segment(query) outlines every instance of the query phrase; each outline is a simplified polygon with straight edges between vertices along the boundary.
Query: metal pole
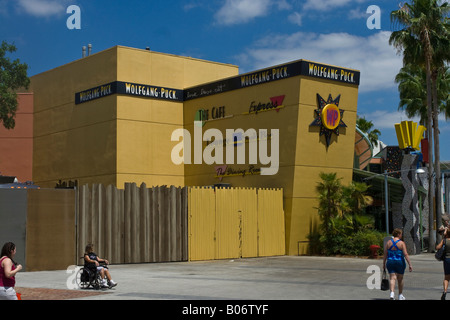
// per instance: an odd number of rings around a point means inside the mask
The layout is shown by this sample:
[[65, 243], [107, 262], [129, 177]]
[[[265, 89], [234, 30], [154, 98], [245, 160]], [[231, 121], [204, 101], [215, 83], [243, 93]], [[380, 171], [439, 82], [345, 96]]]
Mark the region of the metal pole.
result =
[[420, 229], [421, 247], [421, 252], [423, 252], [424, 248], [423, 230], [422, 225], [423, 221], [422, 220], [422, 197], [420, 193], [418, 193], [419, 197], [419, 206], [420, 224]]
[[389, 215], [388, 198], [388, 183], [387, 170], [385, 170], [385, 175], [384, 173], [385, 181], [385, 210], [386, 228], [386, 232], [388, 236], [389, 234]]

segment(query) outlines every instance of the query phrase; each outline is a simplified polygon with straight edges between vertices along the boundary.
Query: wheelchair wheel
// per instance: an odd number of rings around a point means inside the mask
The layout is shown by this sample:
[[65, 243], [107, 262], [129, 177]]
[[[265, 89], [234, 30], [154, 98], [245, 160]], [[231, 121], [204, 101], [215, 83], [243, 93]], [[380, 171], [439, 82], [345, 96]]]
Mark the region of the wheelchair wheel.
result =
[[83, 268], [80, 268], [77, 273], [76, 278], [76, 282], [79, 288], [83, 289], [87, 289], [91, 284], [90, 277], [91, 279], [90, 271]]
[[96, 272], [95, 276], [94, 274], [91, 280], [91, 284], [92, 286], [95, 290], [99, 290], [101, 287], [100, 282], [101, 284], [101, 278], [99, 272]]

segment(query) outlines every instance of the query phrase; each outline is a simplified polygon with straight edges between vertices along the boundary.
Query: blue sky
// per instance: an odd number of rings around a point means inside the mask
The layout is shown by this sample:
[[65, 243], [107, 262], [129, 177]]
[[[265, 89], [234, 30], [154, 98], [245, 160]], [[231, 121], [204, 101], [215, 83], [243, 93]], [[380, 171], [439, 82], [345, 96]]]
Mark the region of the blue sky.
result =
[[[393, 124], [409, 119], [398, 109], [398, 91], [393, 79], [402, 65], [402, 59], [388, 42], [393, 27], [390, 21], [390, 12], [397, 9], [399, 1], [387, 0], [190, 0], [183, 1], [133, 0], [0, 0], [0, 39], [16, 45], [19, 51], [13, 55], [29, 65], [29, 77], [80, 58], [83, 45], [92, 44], [94, 53], [119, 45], [140, 48], [150, 47], [154, 51], [174, 54], [238, 65], [241, 73], [295, 60], [304, 59], [361, 70], [361, 81], [358, 103], [358, 114], [373, 122], [375, 127], [381, 131], [380, 139], [387, 145], [398, 145]], [[450, 122], [440, 117], [441, 160], [450, 160]], [[81, 29], [68, 30], [66, 23], [71, 14], [66, 11], [70, 5], [77, 5], [81, 10]], [[371, 14], [366, 11], [370, 5], [377, 5], [381, 10], [380, 29], [368, 29], [367, 21]]]

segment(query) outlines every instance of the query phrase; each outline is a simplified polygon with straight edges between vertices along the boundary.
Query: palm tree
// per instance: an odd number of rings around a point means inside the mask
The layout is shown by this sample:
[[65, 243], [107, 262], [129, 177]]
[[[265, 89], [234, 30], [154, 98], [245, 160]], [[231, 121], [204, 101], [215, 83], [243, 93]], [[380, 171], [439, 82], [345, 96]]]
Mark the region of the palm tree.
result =
[[[423, 8], [425, 4], [435, 0], [413, 0], [412, 4], [406, 3], [398, 10], [391, 12], [391, 21], [403, 27], [404, 28], [392, 33], [388, 42], [399, 50], [403, 52], [403, 58], [404, 66], [409, 64], [420, 65], [425, 65], [426, 74], [427, 98], [427, 124], [429, 141], [432, 141], [431, 129], [432, 113], [431, 71], [432, 52], [432, 48], [430, 40], [430, 22], [426, 19], [429, 15]], [[429, 156], [432, 164], [432, 144], [430, 143]]]
[[[419, 117], [421, 124], [425, 125], [427, 121], [427, 103], [426, 80], [426, 75], [424, 70], [418, 66], [409, 64], [403, 67], [397, 75], [395, 79], [396, 83], [398, 83], [399, 95], [400, 95], [399, 110], [404, 110], [408, 118]], [[433, 95], [438, 103], [438, 108], [439, 113], [443, 113], [447, 119], [450, 118], [450, 67], [444, 66], [441, 72], [438, 73], [435, 81], [436, 83], [436, 89]]]
[[[433, 146], [432, 142], [433, 138], [432, 127], [434, 128], [434, 140], [436, 164], [436, 202], [440, 203], [441, 194], [440, 177], [439, 129], [438, 124], [438, 104], [436, 96], [433, 100], [433, 89], [438, 87], [436, 81], [438, 72], [437, 69], [441, 68], [444, 62], [449, 60], [450, 51], [449, 42], [449, 37], [450, 29], [448, 21], [448, 14], [450, 10], [448, 3], [440, 0], [412, 0], [411, 4], [406, 3], [398, 10], [391, 12], [391, 22], [402, 27], [402, 29], [392, 32], [389, 43], [395, 46], [398, 50], [403, 52], [403, 57], [404, 65], [412, 64], [420, 66], [425, 70], [426, 79], [427, 105], [427, 131], [429, 143], [428, 148], [430, 166], [429, 167], [429, 180], [430, 190], [433, 185], [433, 157], [432, 159]], [[434, 247], [435, 237], [430, 231], [430, 246]], [[430, 191], [429, 196], [429, 207], [433, 209], [433, 199]], [[436, 214], [439, 218], [442, 213], [440, 206], [438, 204]], [[430, 226], [433, 225], [433, 215], [430, 211]]]
[[341, 185], [341, 178], [337, 178], [337, 173], [320, 173], [321, 181], [315, 186], [319, 197], [319, 203], [318, 212], [321, 220], [320, 233], [313, 232], [309, 235], [309, 239], [317, 250], [327, 254], [330, 253], [348, 252], [349, 248], [354, 246], [353, 240], [355, 236], [372, 227], [374, 221], [373, 217], [365, 214], [364, 209], [373, 202], [373, 198], [367, 195], [368, 186], [364, 183], [352, 182], [347, 186]]
[[[442, 101], [439, 91], [439, 83], [446, 74], [448, 69], [445, 64], [446, 62], [450, 61], [450, 27], [448, 15], [450, 11], [450, 5], [446, 2], [441, 5], [441, 10], [433, 10], [434, 16], [436, 23], [436, 30], [438, 37], [432, 41], [434, 52], [432, 63], [433, 70], [431, 75], [433, 104], [433, 110], [432, 114], [433, 118], [434, 140], [435, 156], [436, 189], [437, 217], [441, 217], [443, 213], [441, 205], [442, 195], [441, 172], [440, 167], [440, 139], [439, 122], [438, 118], [441, 111]], [[445, 93], [448, 95], [448, 87]], [[438, 219], [440, 225], [441, 219]]]
[[440, 111], [444, 113], [446, 120], [450, 119], [450, 67], [445, 67], [445, 70], [441, 73], [440, 77], [441, 77], [438, 81], [438, 93], [440, 93], [440, 100], [441, 102]]
[[325, 173], [321, 172], [319, 176], [320, 176], [321, 180], [316, 186], [316, 190], [319, 196], [319, 215], [322, 221], [321, 227], [324, 234], [329, 234], [332, 226], [332, 222], [334, 218], [342, 216], [339, 206], [342, 195], [342, 191], [341, 178], [337, 178], [337, 173]]
[[408, 118], [420, 117], [420, 124], [426, 125], [427, 121], [427, 103], [426, 80], [426, 74], [423, 69], [418, 66], [409, 64], [403, 67], [397, 75], [395, 81], [398, 85], [400, 100], [398, 108], [400, 110], [404, 110]]
[[376, 147], [378, 146], [378, 140], [381, 133], [378, 129], [372, 129], [374, 125], [373, 125], [372, 121], [366, 120], [364, 116], [362, 118], [358, 116], [356, 122], [357, 127], [362, 131], [367, 134], [368, 137], [371, 143]]
[[353, 232], [357, 232], [357, 231], [370, 225], [373, 221], [373, 217], [370, 217], [364, 214], [365, 213], [364, 209], [373, 203], [373, 198], [367, 194], [367, 192], [370, 186], [364, 183], [356, 182], [351, 182], [350, 185], [343, 187], [343, 195], [341, 203], [341, 208], [344, 213], [348, 216], [353, 226]]

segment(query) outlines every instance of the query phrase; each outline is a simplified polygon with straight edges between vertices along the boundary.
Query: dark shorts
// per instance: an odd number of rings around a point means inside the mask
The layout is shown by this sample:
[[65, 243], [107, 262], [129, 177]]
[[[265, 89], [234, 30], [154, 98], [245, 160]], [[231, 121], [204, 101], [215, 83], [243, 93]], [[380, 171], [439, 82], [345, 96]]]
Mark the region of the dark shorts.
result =
[[406, 262], [403, 260], [388, 260], [386, 263], [386, 267], [388, 271], [389, 274], [394, 273], [403, 275], [405, 271], [406, 267]]
[[450, 275], [450, 258], [445, 258], [443, 261], [444, 270], [444, 274], [446, 275]]

